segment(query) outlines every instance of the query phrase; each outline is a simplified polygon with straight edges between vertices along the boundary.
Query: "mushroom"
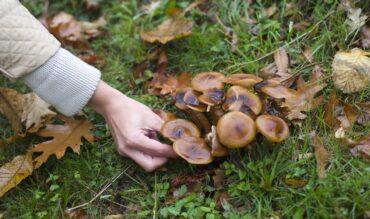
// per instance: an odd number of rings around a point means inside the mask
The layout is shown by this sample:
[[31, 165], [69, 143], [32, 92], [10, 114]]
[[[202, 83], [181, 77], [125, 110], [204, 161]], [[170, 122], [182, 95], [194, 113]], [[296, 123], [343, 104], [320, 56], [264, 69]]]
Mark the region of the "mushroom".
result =
[[237, 111], [233, 111], [226, 114], [219, 119], [217, 126], [217, 132], [219, 140], [222, 144], [229, 148], [238, 148], [247, 146], [254, 138], [256, 134], [256, 126], [254, 121], [248, 116], [242, 113]]
[[260, 98], [256, 95], [247, 89], [243, 87], [236, 85], [231, 87], [230, 87], [226, 94], [226, 98], [224, 103], [222, 106], [224, 110], [233, 111], [241, 111], [243, 106], [243, 105], [247, 106], [257, 115], [261, 112], [262, 108], [262, 104]]
[[225, 95], [224, 91], [222, 89], [218, 89], [214, 88], [214, 89], [207, 90], [203, 92], [203, 94], [198, 97], [199, 101], [209, 106], [213, 106], [221, 104], [224, 99]]
[[252, 87], [263, 80], [263, 79], [253, 74], [239, 73], [235, 74], [229, 75], [224, 79], [224, 83], [235, 85], [238, 85], [246, 88], [250, 88]]
[[161, 130], [161, 134], [165, 137], [168, 138], [172, 141], [175, 141], [184, 137], [191, 136], [200, 137], [200, 132], [196, 125], [193, 123], [189, 121], [182, 119], [175, 119], [173, 120], [168, 121], [162, 126]]
[[211, 151], [212, 156], [217, 157], [221, 157], [226, 156], [229, 154], [227, 148], [226, 148], [219, 142], [215, 126], [212, 126], [212, 131], [206, 135], [206, 140], [207, 144], [211, 147], [212, 150]]
[[213, 157], [211, 154], [211, 150], [207, 145], [205, 140], [201, 138], [189, 136], [190, 137], [185, 137], [174, 142], [173, 147], [174, 150], [177, 154], [188, 162], [192, 164], [208, 164], [212, 162], [213, 161]]
[[165, 110], [159, 109], [152, 109], [153, 112], [159, 116], [162, 120], [166, 122], [167, 121], [176, 119], [176, 115], [173, 113]]
[[227, 112], [223, 110], [221, 106], [213, 106], [215, 107], [211, 107], [209, 114], [213, 123], [213, 124], [217, 124], [218, 120]]
[[217, 89], [223, 89], [224, 85], [223, 81], [225, 76], [221, 73], [215, 72], [203, 72], [198, 74], [192, 79], [191, 84], [191, 85], [194, 90], [202, 92], [208, 90], [216, 88]]
[[192, 90], [191, 88], [187, 87], [179, 89], [178, 89], [174, 95], [175, 105], [177, 108], [183, 110], [188, 109], [188, 108], [185, 103], [184, 101], [184, 97], [186, 93], [190, 90]]
[[283, 141], [287, 138], [289, 137], [290, 133], [289, 128], [287, 124], [284, 120], [279, 117], [271, 115], [260, 115], [256, 120], [257, 129], [261, 132], [263, 136], [265, 136], [269, 141], [274, 142], [279, 142]]
[[279, 98], [277, 99], [284, 98], [288, 98], [297, 96], [297, 92], [296, 91], [289, 88], [280, 84], [272, 83], [267, 82], [265, 85], [260, 88], [262, 92], [274, 98]]
[[192, 89], [188, 90], [187, 90], [184, 96], [184, 102], [188, 108], [189, 108], [196, 111], [201, 112], [205, 112], [207, 108], [207, 106], [199, 101], [198, 98], [200, 95], [200, 93]]

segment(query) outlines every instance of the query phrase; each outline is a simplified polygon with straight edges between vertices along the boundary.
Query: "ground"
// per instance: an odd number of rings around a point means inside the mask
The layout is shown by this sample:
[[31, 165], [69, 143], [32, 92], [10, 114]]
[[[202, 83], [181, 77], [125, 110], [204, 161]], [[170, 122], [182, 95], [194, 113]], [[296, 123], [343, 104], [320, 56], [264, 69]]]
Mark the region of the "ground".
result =
[[[364, 217], [365, 212], [370, 210], [369, 167], [365, 160], [353, 157], [342, 143], [335, 139], [333, 130], [326, 126], [323, 120], [323, 104], [317, 109], [308, 114], [301, 127], [293, 127], [291, 136], [285, 143], [273, 145], [261, 139], [251, 152], [235, 151], [228, 157], [210, 165], [201, 167], [190, 165], [180, 159], [171, 161], [163, 168], [153, 173], [146, 173], [130, 160], [119, 156], [102, 117], [85, 108], [86, 115], [94, 124], [94, 134], [100, 138], [95, 144], [86, 143], [82, 146], [80, 156], [70, 151], [60, 160], [53, 158], [0, 200], [0, 213], [6, 211], [6, 218], [63, 218], [66, 209], [88, 202], [109, 183], [109, 187], [91, 203], [83, 207], [91, 219], [113, 214], [122, 214], [129, 218], [172, 218], [181, 216], [185, 218], [332, 218], [353, 218]], [[349, 49], [359, 45], [359, 30], [350, 32], [345, 22], [347, 16], [345, 11], [338, 9], [339, 2], [334, 0], [316, 1], [277, 1], [277, 12], [268, 18], [265, 9], [272, 5], [273, 1], [216, 0], [210, 0], [207, 13], [217, 14], [221, 22], [215, 21], [203, 15], [196, 9], [189, 13], [188, 17], [196, 21], [192, 36], [166, 44], [163, 48], [168, 54], [169, 72], [175, 74], [183, 72], [219, 71], [228, 74], [239, 72], [255, 73], [273, 61], [272, 53], [283, 45], [291, 58], [291, 72], [307, 77], [316, 63], [323, 67], [329, 83], [323, 92], [326, 102], [330, 93], [335, 89], [330, 79], [332, 61], [336, 51]], [[170, 8], [186, 8], [192, 1], [179, 1], [163, 0], [159, 8], [151, 14], [140, 14], [141, 7], [149, 1], [97, 0], [101, 7], [99, 12], [86, 11], [83, 1], [65, 0], [50, 0], [49, 14], [65, 11], [83, 20], [95, 19], [99, 14], [105, 14], [108, 24], [104, 27], [106, 34], [92, 41], [93, 50], [103, 59], [98, 63], [104, 80], [127, 95], [152, 107], [176, 111], [169, 100], [148, 95], [140, 85], [130, 89], [128, 82], [133, 65], [145, 59], [146, 54], [157, 46], [145, 43], [140, 39], [139, 32], [153, 28], [167, 18], [166, 12]], [[212, 177], [207, 175], [199, 188], [193, 189], [183, 186], [176, 190], [183, 195], [174, 200], [170, 191], [175, 177], [184, 175], [189, 176], [208, 172], [220, 165], [224, 167], [227, 180], [221, 187], [215, 188]], [[316, 170], [316, 162], [314, 157], [297, 160], [299, 154], [311, 153], [315, 150], [311, 145], [308, 134], [315, 129], [332, 156], [327, 169], [327, 179], [319, 179]], [[30, 143], [30, 138], [1, 149], [0, 164], [7, 162], [12, 156], [24, 151]], [[340, 97], [349, 102], [369, 101], [370, 95], [368, 90], [352, 95], [345, 95], [339, 92]], [[25, 4], [35, 16], [41, 16], [44, 4], [42, 0], [25, 0]], [[14, 82], [1, 77], [0, 86], [12, 87], [24, 93], [28, 89], [19, 82]], [[287, 178], [306, 180], [308, 185], [298, 188], [290, 187], [283, 180]], [[314, 64], [307, 62], [302, 55], [303, 46], [310, 47], [314, 54]], [[350, 134], [357, 136], [370, 134], [370, 127], [355, 126]], [[232, 44], [222, 25], [232, 28], [239, 40], [236, 46]], [[11, 132], [4, 117], [0, 117], [1, 137], [9, 136]], [[369, 15], [370, 2], [365, 0], [352, 1], [354, 6], [361, 8]], [[228, 193], [229, 199], [221, 207], [215, 195], [217, 191]], [[257, 24], [248, 24], [247, 16], [256, 20]], [[300, 28], [294, 25], [307, 20], [307, 25]]]

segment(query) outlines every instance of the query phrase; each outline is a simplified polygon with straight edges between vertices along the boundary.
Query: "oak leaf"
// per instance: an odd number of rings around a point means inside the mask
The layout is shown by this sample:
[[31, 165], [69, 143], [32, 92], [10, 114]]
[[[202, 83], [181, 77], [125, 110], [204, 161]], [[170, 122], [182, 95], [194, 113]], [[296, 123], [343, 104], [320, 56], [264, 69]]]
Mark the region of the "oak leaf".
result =
[[60, 116], [60, 119], [64, 121], [65, 123], [61, 125], [59, 124], [49, 124], [43, 129], [37, 132], [37, 135], [44, 137], [52, 137], [52, 139], [35, 145], [32, 150], [34, 152], [39, 152], [43, 153], [34, 159], [35, 163], [35, 169], [39, 168], [42, 164], [46, 162], [49, 157], [54, 154], [59, 159], [63, 157], [67, 148], [70, 147], [74, 152], [79, 154], [80, 148], [82, 144], [81, 137], [85, 138], [88, 142], [93, 143], [94, 138], [90, 130], [92, 128], [92, 124], [88, 120], [84, 119], [77, 119]]
[[17, 185], [23, 180], [27, 177], [31, 175], [33, 171], [32, 160], [32, 153], [26, 153], [28, 154], [24, 155], [17, 156], [11, 161], [0, 167], [0, 197], [2, 196], [8, 191], [13, 188]]
[[47, 122], [51, 120], [51, 119], [57, 114], [49, 109], [50, 105], [45, 102], [39, 97], [35, 93], [21, 94], [14, 90], [7, 88], [0, 88], [0, 112], [11, 122], [12, 129], [15, 134], [24, 134], [25, 131], [30, 132], [35, 132]]
[[333, 72], [332, 76], [335, 86], [339, 89], [346, 93], [358, 92], [365, 89], [369, 86], [370, 82], [370, 57], [369, 59], [370, 52], [366, 52], [356, 48], [348, 52], [337, 52], [335, 56], [332, 64]]
[[187, 36], [191, 34], [194, 22], [185, 18], [180, 16], [181, 17], [178, 17], [166, 20], [157, 27], [154, 31], [146, 32], [140, 32], [140, 35], [143, 40], [147, 42], [153, 43], [157, 41], [163, 44], [165, 44], [170, 41]]

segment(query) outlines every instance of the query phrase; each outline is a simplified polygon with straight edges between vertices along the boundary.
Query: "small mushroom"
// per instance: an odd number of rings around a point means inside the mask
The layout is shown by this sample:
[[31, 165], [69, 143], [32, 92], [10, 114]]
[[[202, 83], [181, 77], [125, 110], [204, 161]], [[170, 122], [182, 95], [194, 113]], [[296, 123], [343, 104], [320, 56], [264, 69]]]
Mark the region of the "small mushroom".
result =
[[237, 85], [233, 85], [235, 86], [230, 87], [226, 94], [226, 98], [223, 105], [222, 106], [224, 110], [231, 111], [241, 111], [243, 106], [247, 106], [257, 115], [261, 112], [262, 108], [262, 104], [260, 98], [256, 95], [247, 89], [243, 87]]
[[200, 137], [200, 132], [199, 130], [195, 124], [189, 121], [182, 119], [175, 119], [173, 120], [168, 121], [162, 126], [161, 130], [161, 134], [172, 141], [175, 141], [184, 137], [191, 136]]
[[233, 111], [226, 114], [219, 119], [217, 126], [217, 132], [219, 140], [222, 144], [229, 148], [238, 148], [247, 146], [255, 137], [256, 133], [256, 126], [254, 121], [248, 116], [242, 113], [237, 111]]
[[229, 75], [224, 79], [224, 83], [235, 85], [238, 85], [246, 88], [250, 88], [252, 87], [263, 80], [263, 79], [253, 74], [239, 73], [235, 74]]
[[167, 121], [176, 119], [176, 115], [173, 113], [165, 110], [159, 109], [152, 109], [153, 112], [159, 116], [162, 120], [166, 122]]
[[225, 94], [223, 90], [221, 89], [211, 89], [203, 92], [203, 94], [198, 97], [199, 101], [209, 106], [213, 106], [218, 105], [222, 103], [225, 97]]
[[216, 88], [217, 89], [223, 89], [224, 85], [223, 81], [225, 76], [221, 73], [215, 72], [204, 72], [198, 74], [192, 79], [191, 84], [192, 88], [197, 91], [203, 92], [208, 90]]
[[215, 126], [212, 126], [212, 131], [206, 135], [206, 140], [207, 144], [211, 147], [212, 150], [211, 151], [212, 156], [217, 157], [221, 157], [226, 156], [229, 154], [227, 148], [226, 148], [219, 142]]
[[215, 107], [211, 107], [209, 114], [213, 123], [213, 124], [217, 124], [218, 120], [225, 114], [226, 114], [226, 111], [223, 110], [221, 106], [213, 106]]
[[256, 120], [257, 129], [261, 132], [263, 136], [265, 136], [269, 141], [274, 142], [279, 142], [283, 141], [289, 137], [290, 133], [289, 128], [287, 124], [284, 120], [279, 117], [271, 115], [260, 115]]
[[194, 90], [190, 89], [191, 90], [187, 90], [184, 96], [184, 102], [188, 108], [189, 108], [196, 111], [201, 112], [205, 112], [207, 108], [207, 106], [199, 101], [198, 98], [200, 95], [200, 93]]
[[184, 110], [188, 109], [188, 108], [184, 101], [184, 97], [187, 92], [192, 90], [191, 88], [187, 87], [179, 89], [178, 89], [174, 95], [175, 105], [178, 109]]
[[192, 164], [208, 164], [212, 162], [213, 161], [213, 157], [211, 154], [211, 150], [206, 143], [207, 142], [203, 139], [198, 137], [185, 137], [183, 138], [178, 140], [174, 142], [173, 147], [174, 151], [181, 157], [187, 161]]

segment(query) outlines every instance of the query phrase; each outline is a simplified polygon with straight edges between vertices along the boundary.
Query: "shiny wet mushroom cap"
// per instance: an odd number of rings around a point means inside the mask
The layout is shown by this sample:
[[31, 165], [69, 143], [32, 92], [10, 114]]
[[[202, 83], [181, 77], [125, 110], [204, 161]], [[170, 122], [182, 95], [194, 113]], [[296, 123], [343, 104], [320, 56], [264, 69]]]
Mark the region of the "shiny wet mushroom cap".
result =
[[251, 74], [242, 73], [239, 73], [235, 74], [229, 75], [224, 79], [224, 83], [235, 85], [238, 85], [246, 88], [250, 88], [252, 87], [263, 80], [263, 79], [255, 75]]
[[184, 101], [184, 97], [187, 92], [192, 90], [191, 88], [188, 87], [184, 88], [178, 89], [174, 95], [175, 105], [177, 108], [183, 110], [188, 109], [188, 108], [185, 103]]
[[242, 111], [245, 106], [249, 107], [253, 112], [256, 116], [257, 115], [261, 112], [262, 108], [262, 104], [260, 99], [258, 96], [247, 89], [243, 87], [235, 85], [229, 88], [226, 94], [226, 98], [222, 106], [223, 109], [227, 111]]
[[256, 119], [256, 123], [258, 131], [262, 133], [262, 135], [272, 142], [279, 142], [283, 141], [289, 137], [290, 133], [289, 128], [287, 124], [284, 120], [279, 117], [270, 115], [261, 115]]
[[215, 72], [203, 72], [198, 74], [192, 79], [191, 84], [192, 88], [197, 91], [203, 92], [212, 89], [223, 89], [224, 85], [223, 81], [225, 76], [221, 73]]
[[209, 106], [213, 106], [218, 105], [222, 103], [225, 97], [225, 94], [223, 90], [221, 89], [211, 89], [203, 92], [203, 94], [198, 97], [199, 101]]
[[185, 137], [183, 138], [178, 140], [174, 142], [173, 147], [174, 150], [177, 154], [188, 162], [192, 164], [207, 164], [212, 162], [213, 161], [213, 157], [211, 154], [211, 150], [206, 143], [207, 142], [203, 139], [198, 137]]
[[168, 121], [162, 126], [161, 130], [161, 134], [172, 141], [175, 141], [184, 137], [192, 136], [199, 137], [200, 137], [200, 132], [196, 125], [193, 123], [189, 121], [182, 119], [176, 119]]
[[184, 102], [188, 108], [189, 108], [196, 111], [201, 112], [205, 112], [207, 108], [207, 106], [199, 101], [198, 97], [200, 96], [200, 93], [196, 91], [191, 89], [186, 92], [184, 96]]
[[255, 138], [256, 132], [256, 126], [254, 121], [248, 116], [242, 113], [237, 111], [233, 111], [226, 114], [219, 119], [217, 126], [217, 132], [219, 141], [224, 145], [230, 148], [238, 148], [247, 146]]

